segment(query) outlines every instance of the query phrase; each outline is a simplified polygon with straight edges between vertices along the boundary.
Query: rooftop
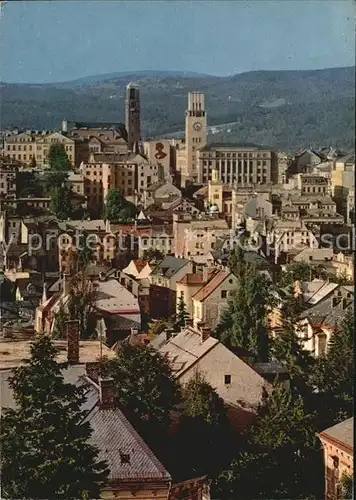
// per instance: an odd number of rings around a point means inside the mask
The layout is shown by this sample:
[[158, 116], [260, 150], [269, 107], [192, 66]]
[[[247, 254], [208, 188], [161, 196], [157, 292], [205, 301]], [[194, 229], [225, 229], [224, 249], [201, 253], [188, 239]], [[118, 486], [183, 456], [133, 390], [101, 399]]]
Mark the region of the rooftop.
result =
[[202, 342], [201, 338], [201, 334], [191, 327], [187, 327], [185, 330], [172, 337], [159, 349], [161, 354], [167, 356], [171, 364], [173, 371], [178, 378], [181, 375], [195, 363], [200, 358], [206, 354], [212, 348], [219, 343], [218, 339], [211, 337]]
[[138, 303], [138, 299], [127, 289], [115, 279], [108, 279], [107, 281], [99, 282], [96, 291], [96, 299], [95, 304], [96, 308], [107, 312], [125, 314], [140, 313], [140, 309]]
[[351, 450], [353, 450], [353, 438], [354, 434], [353, 430], [354, 422], [354, 418], [352, 417], [325, 430], [320, 433], [320, 437], [330, 438], [335, 441], [345, 446]]
[[86, 419], [90, 424], [93, 431], [90, 442], [99, 449], [98, 461], [106, 460], [109, 470], [109, 482], [136, 480], [169, 482], [171, 478], [169, 474], [150, 449], [126, 418], [120, 409], [116, 408], [108, 409], [100, 409], [99, 387], [87, 377], [83, 377], [83, 383], [90, 383], [86, 395], [86, 401], [85, 406], [88, 412]]
[[152, 275], [158, 275], [170, 278], [191, 261], [187, 259], [178, 258], [171, 256], [167, 256], [155, 267], [151, 274]]
[[[0, 404], [0, 408], [15, 408], [16, 406], [13, 395], [13, 392], [9, 384], [9, 379], [12, 374], [12, 369], [5, 369], [0, 371], [0, 393], [1, 397]], [[63, 377], [66, 383], [77, 383], [79, 377], [85, 374], [86, 368], [84, 364], [79, 365], [72, 365], [62, 370]]]
[[193, 300], [202, 301], [204, 300], [229, 277], [231, 277], [231, 279], [234, 279], [232, 273], [220, 270], [201, 290], [200, 290], [193, 296]]
[[188, 273], [184, 276], [180, 280], [176, 282], [180, 284], [191, 285], [195, 285], [204, 284], [205, 282], [203, 274]]
[[[2, 340], [0, 343], [0, 370], [13, 369], [22, 364], [23, 360], [30, 358], [30, 348], [32, 341], [30, 340]], [[80, 363], [93, 362], [100, 359], [101, 349], [102, 351], [102, 355], [111, 358], [115, 358], [115, 353], [104, 344], [100, 347], [100, 341], [96, 340], [83, 340], [79, 342], [79, 355]], [[58, 351], [57, 361], [60, 363], [67, 363], [67, 340], [55, 340], [54, 344]]]
[[211, 143], [209, 144], [199, 150], [202, 151], [208, 151], [216, 149], [226, 150], [230, 150], [234, 149], [243, 151], [244, 150], [253, 151], [255, 150], [270, 151], [273, 149], [268, 146], [259, 145], [252, 143]]

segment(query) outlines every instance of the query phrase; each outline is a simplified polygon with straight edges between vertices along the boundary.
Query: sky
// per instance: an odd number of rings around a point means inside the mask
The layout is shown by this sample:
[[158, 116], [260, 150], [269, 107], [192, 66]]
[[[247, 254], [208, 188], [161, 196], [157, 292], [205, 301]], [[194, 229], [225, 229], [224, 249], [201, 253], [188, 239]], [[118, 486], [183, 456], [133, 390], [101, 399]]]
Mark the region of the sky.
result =
[[122, 0], [34, 1], [6, 1], [1, 9], [0, 80], [10, 82], [35, 82], [40, 83], [66, 81], [91, 75], [123, 71], [152, 70], [177, 70], [224, 76], [254, 70], [314, 69], [355, 65], [355, 0], [217, 0], [213, 1], [197, 0], [126, 1]]

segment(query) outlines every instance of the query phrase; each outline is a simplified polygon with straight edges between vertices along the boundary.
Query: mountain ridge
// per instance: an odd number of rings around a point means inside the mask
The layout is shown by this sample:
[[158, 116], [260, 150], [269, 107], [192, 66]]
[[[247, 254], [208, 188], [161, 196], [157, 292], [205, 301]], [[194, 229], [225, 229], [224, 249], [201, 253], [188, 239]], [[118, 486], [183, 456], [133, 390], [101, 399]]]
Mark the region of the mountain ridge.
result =
[[227, 126], [218, 132], [217, 140], [225, 140], [267, 143], [274, 147], [292, 149], [326, 143], [352, 149], [354, 142], [355, 67], [342, 67], [316, 70], [253, 71], [225, 77], [190, 73], [181, 75], [169, 72], [141, 72], [120, 74], [112, 73], [106, 74], [104, 81], [91, 80], [80, 83], [50, 84], [18, 84], [0, 83], [2, 102], [1, 129], [14, 125], [25, 128], [59, 128], [62, 120], [83, 121], [122, 122], [124, 115], [124, 98], [126, 85], [134, 79], [141, 91], [142, 129], [144, 137], [153, 137], [184, 130], [184, 114], [187, 103], [187, 95], [191, 90], [204, 92], [209, 126], [213, 126], [234, 123], [229, 132]]

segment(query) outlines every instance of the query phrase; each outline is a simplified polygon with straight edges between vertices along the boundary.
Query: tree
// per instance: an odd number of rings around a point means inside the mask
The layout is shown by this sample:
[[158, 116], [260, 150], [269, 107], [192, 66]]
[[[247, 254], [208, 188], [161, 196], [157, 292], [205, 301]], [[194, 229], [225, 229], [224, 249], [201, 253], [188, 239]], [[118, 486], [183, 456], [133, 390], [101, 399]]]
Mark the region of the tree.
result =
[[89, 442], [91, 434], [90, 424], [84, 421], [85, 415], [81, 408], [85, 400], [83, 389], [64, 382], [60, 366], [55, 360], [57, 353], [48, 336], [40, 336], [31, 346], [31, 358], [16, 370], [10, 380], [10, 385], [13, 391], [17, 408], [4, 410], [1, 418], [2, 470], [2, 490], [3, 498], [60, 499], [99, 498], [101, 489], [107, 479], [108, 471], [105, 463], [98, 460], [98, 452]]
[[62, 299], [61, 301], [60, 299], [58, 312], [54, 314], [54, 326], [52, 336], [55, 339], [61, 339], [66, 338], [67, 334], [67, 325], [66, 327], [67, 322], [70, 318], [68, 313], [64, 305]]
[[351, 307], [340, 327], [333, 333], [330, 340], [327, 354], [317, 359], [315, 368], [311, 373], [311, 382], [316, 389], [315, 400], [315, 408], [324, 408], [318, 415], [318, 427], [321, 429], [329, 427], [336, 424], [347, 418], [351, 417], [353, 413], [353, 402], [354, 390], [353, 386], [354, 372], [354, 357], [353, 353], [354, 339], [354, 309]]
[[76, 258], [77, 272], [84, 271], [92, 260], [92, 249], [88, 245], [88, 233], [84, 230], [79, 236], [79, 244], [76, 249]]
[[146, 260], [150, 260], [148, 261], [155, 260], [162, 260], [164, 257], [164, 253], [157, 249], [149, 248], [151, 249], [144, 250], [143, 257]]
[[156, 336], [162, 333], [165, 329], [169, 328], [169, 324], [167, 320], [166, 320], [160, 319], [162, 320], [157, 320], [153, 322], [148, 324], [149, 332], [151, 334], [154, 336]]
[[275, 332], [275, 336], [270, 341], [270, 347], [271, 357], [279, 362], [287, 368], [291, 383], [291, 390], [296, 394], [302, 395], [304, 399], [312, 397], [313, 390], [310, 381], [310, 374], [313, 370], [315, 366], [315, 359], [312, 354], [304, 349], [303, 342], [298, 335], [296, 331], [300, 320], [300, 314], [303, 310], [303, 306], [299, 299], [292, 294], [292, 290], [289, 290], [289, 294], [284, 300], [281, 309], [281, 319], [282, 317], [281, 327]]
[[179, 401], [179, 389], [176, 380], [173, 376], [169, 362], [158, 352], [147, 346], [132, 346], [129, 342], [124, 342], [119, 345], [116, 359], [108, 361], [105, 368], [106, 372], [114, 379], [117, 401], [120, 406], [128, 411], [131, 416], [140, 427], [149, 432], [156, 427], [167, 429], [171, 419], [171, 412]]
[[[306, 413], [302, 398], [287, 392], [277, 385], [269, 396], [266, 394], [258, 410], [256, 421], [247, 431], [245, 435], [245, 441], [228, 469], [222, 472], [213, 483], [213, 491], [216, 498], [227, 499], [231, 498], [247, 500], [261, 498], [271, 498], [275, 499], [296, 498], [303, 499], [312, 494], [317, 498], [322, 498], [324, 477], [322, 458], [313, 421], [313, 415]], [[309, 477], [313, 477], [312, 483]]]
[[63, 144], [59, 143], [55, 143], [51, 145], [48, 155], [48, 162], [50, 170], [47, 174], [47, 184], [51, 198], [54, 196], [59, 199], [54, 206], [56, 207], [53, 213], [60, 213], [60, 206], [64, 200], [68, 208], [67, 197], [70, 190], [65, 186], [65, 182], [68, 177], [71, 166]]
[[72, 190], [66, 186], [53, 187], [50, 191], [51, 202], [50, 203], [50, 211], [60, 220], [66, 220], [72, 217]]
[[245, 349], [253, 353], [262, 361], [268, 360], [268, 343], [267, 316], [270, 305], [270, 286], [265, 277], [258, 273], [254, 266], [245, 262], [241, 248], [232, 252], [229, 260], [230, 268], [237, 278], [237, 287], [232, 296], [225, 311], [223, 313], [220, 322], [215, 331], [215, 335], [224, 344], [229, 348], [240, 347]]
[[30, 166], [31, 170], [32, 169], [36, 168], [37, 164], [36, 165], [36, 161], [34, 154], [31, 159]]
[[343, 500], [351, 500], [353, 497], [353, 476], [348, 474], [344, 472], [342, 476], [340, 481], [341, 485], [342, 497]]
[[184, 300], [182, 296], [179, 297], [177, 312], [176, 317], [175, 328], [180, 329], [178, 328], [182, 328], [185, 324], [186, 319], [188, 319], [189, 315], [186, 309], [186, 304], [185, 306]]
[[[183, 390], [182, 414], [179, 419], [179, 432], [176, 436], [176, 443], [174, 448], [179, 456], [185, 455], [184, 463], [172, 464], [172, 470], [179, 469], [179, 478], [198, 476], [215, 473], [222, 467], [227, 465], [232, 458], [231, 451], [232, 438], [226, 409], [224, 402], [199, 372], [196, 372], [194, 377], [187, 383]], [[183, 450], [189, 450], [188, 454]]]
[[106, 211], [105, 216], [110, 222], [115, 221], [125, 221], [129, 219], [133, 219], [136, 214], [136, 206], [132, 203], [126, 200], [121, 194], [119, 189], [111, 188], [108, 193], [106, 203]]
[[313, 267], [309, 264], [305, 262], [296, 262], [286, 266], [286, 271], [282, 272], [279, 282], [279, 286], [283, 288], [292, 285], [296, 281], [310, 281], [316, 278], [325, 279], [327, 278], [327, 274], [323, 266], [318, 266], [318, 268]]
[[71, 280], [69, 286], [69, 296], [67, 306], [70, 319], [75, 319], [79, 320], [80, 339], [85, 339], [97, 337], [96, 328], [96, 319], [94, 311], [94, 305], [96, 298], [96, 294], [91, 281], [89, 280], [84, 272], [78, 272]]
[[64, 145], [60, 143], [55, 143], [50, 146], [48, 157], [48, 163], [51, 170], [55, 172], [67, 172], [71, 169], [71, 165], [68, 158]]

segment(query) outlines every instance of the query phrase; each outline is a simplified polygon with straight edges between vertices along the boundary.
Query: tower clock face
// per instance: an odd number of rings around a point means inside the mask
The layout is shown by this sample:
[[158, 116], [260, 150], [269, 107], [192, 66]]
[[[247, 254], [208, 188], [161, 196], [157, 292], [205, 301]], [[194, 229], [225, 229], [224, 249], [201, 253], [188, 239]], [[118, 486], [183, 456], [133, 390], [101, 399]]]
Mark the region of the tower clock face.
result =
[[202, 124], [199, 122], [195, 122], [193, 125], [193, 129], [196, 131], [198, 131], [198, 132], [202, 130]]

